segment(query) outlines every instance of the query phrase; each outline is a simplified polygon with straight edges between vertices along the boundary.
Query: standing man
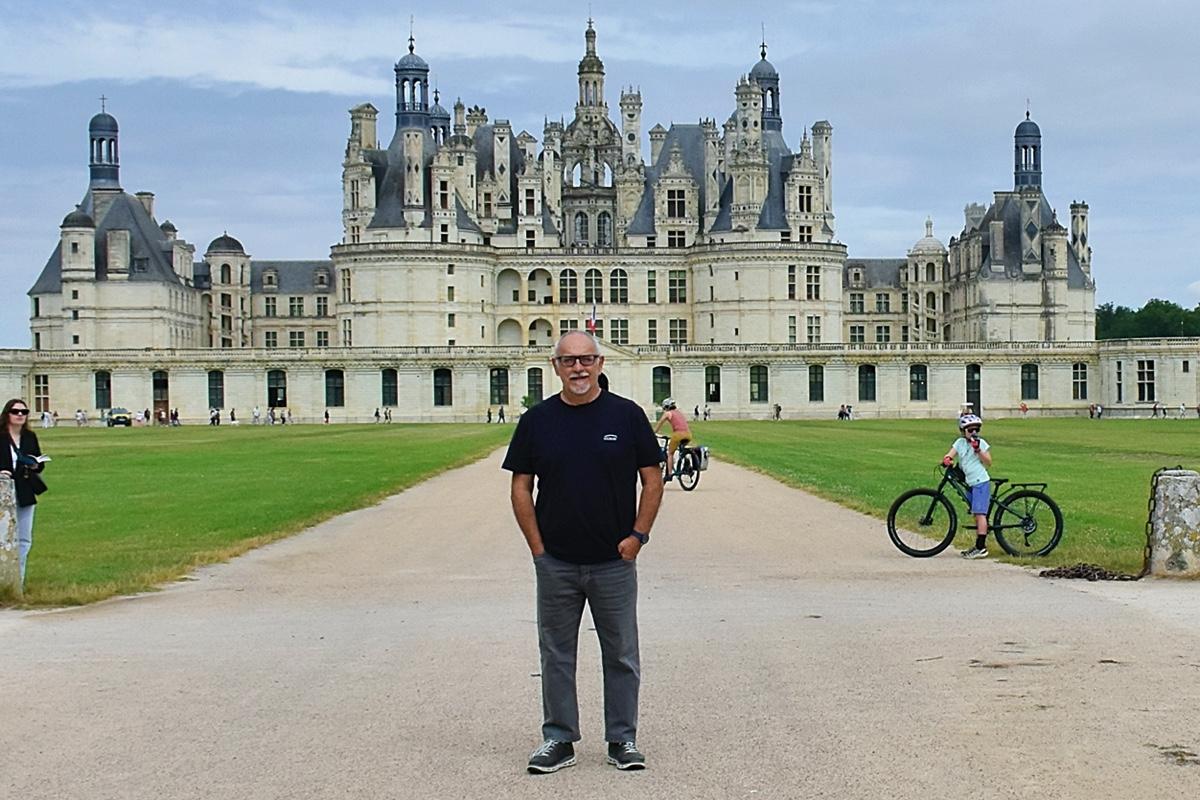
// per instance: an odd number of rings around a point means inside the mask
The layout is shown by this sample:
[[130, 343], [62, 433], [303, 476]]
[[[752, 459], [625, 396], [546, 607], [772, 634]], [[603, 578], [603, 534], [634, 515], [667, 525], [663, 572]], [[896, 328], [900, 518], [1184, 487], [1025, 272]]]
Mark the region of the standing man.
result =
[[636, 746], [640, 676], [636, 604], [637, 588], [636, 558], [647, 541], [663, 495], [659, 447], [644, 412], [633, 402], [601, 389], [598, 380], [605, 361], [592, 334], [571, 330], [557, 341], [551, 363], [563, 386], [561, 392], [530, 408], [519, 420], [502, 468], [512, 472], [511, 498], [514, 514], [533, 557], [537, 586], [537, 618], [541, 664], [544, 742], [531, 755], [527, 766], [530, 773], [550, 773], [576, 763], [573, 743], [580, 739], [576, 685], [578, 635], [585, 601], [590, 608], [602, 652], [607, 761], [622, 770], [645, 768], [645, 759]]

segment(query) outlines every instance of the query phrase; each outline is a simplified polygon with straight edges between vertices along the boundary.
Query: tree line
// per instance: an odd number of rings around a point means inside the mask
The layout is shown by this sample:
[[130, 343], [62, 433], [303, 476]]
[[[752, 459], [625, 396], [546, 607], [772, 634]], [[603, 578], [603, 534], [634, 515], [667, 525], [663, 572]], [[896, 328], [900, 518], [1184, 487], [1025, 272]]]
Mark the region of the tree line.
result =
[[1200, 337], [1200, 305], [1193, 309], [1187, 309], [1167, 300], [1151, 299], [1139, 310], [1107, 303], [1098, 306], [1096, 310], [1096, 339], [1154, 338], [1167, 337]]

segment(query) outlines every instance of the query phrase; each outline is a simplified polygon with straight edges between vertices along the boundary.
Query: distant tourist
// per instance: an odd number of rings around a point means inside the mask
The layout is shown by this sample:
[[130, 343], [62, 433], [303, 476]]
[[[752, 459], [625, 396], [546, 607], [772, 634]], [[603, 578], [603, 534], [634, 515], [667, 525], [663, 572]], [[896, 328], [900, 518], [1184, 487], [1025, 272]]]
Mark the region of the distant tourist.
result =
[[382, 418], [380, 410], [377, 406], [374, 412], [374, 422], [377, 424], [381, 422]]
[[1103, 415], [1104, 410], [1103, 405], [1098, 403], [1096, 406], [1096, 418], [1101, 419]]
[[505, 414], [504, 407], [502, 404], [498, 409], [498, 413], [497, 422], [502, 424], [505, 423]]
[[238, 423], [236, 416], [236, 410], [232, 407], [229, 414], [230, 425], [237, 425]]
[[261, 413], [260, 408], [256, 405], [252, 411], [252, 425], [257, 425], [261, 424]]
[[710, 407], [706, 404], [703, 410], [703, 418], [705, 421], [709, 420], [711, 415], [711, 411]]
[[701, 416], [700, 409], [697, 404], [694, 409], [693, 421], [699, 421]]
[[390, 407], [385, 407], [384, 412], [384, 419], [386, 424], [390, 424], [392, 421], [392, 416], [391, 412]]
[[325, 409], [324, 414], [324, 424], [330, 424], [330, 414], [328, 410], [329, 409]]
[[37, 496], [47, 489], [40, 475], [45, 465], [39, 458], [42, 454], [36, 434], [28, 426], [30, 409], [24, 400], [14, 398], [8, 401], [3, 408], [4, 424], [7, 430], [9, 447], [0, 448], [0, 472], [13, 479], [16, 502], [16, 527], [18, 546], [19, 575], [22, 587], [25, 579], [27, 559], [32, 545], [32, 529]]
[[486, 414], [486, 423], [488, 424], [492, 423], [492, 411], [489, 405]]
[[845, 421], [847, 417], [847, 412], [845, 404], [840, 404], [837, 414], [837, 419], [840, 421]]

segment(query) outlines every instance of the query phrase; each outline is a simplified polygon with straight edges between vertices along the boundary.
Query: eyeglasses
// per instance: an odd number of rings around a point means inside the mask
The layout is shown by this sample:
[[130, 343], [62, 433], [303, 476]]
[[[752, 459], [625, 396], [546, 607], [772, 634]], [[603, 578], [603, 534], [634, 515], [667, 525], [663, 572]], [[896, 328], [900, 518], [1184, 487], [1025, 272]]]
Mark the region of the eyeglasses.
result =
[[17, 415], [28, 415], [30, 409], [26, 408], [12, 408], [9, 413]]
[[980, 432], [980, 428], [975, 427], [973, 428], [968, 428], [966, 429], [966, 433], [971, 434], [975, 434]]
[[558, 356], [553, 359], [563, 367], [572, 367], [577, 363], [585, 367], [593, 366], [602, 356], [595, 354], [587, 354], [575, 356], [571, 355], [565, 356]]

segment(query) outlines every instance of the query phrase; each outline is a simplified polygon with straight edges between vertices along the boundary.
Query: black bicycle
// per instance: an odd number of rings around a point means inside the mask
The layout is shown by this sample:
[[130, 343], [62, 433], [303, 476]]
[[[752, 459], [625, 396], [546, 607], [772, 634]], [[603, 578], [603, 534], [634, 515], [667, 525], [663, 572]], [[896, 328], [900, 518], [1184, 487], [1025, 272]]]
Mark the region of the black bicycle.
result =
[[[1001, 489], [1008, 481], [1004, 478], [991, 478], [992, 494], [989, 506], [989, 530], [1007, 554], [1022, 557], [1045, 556], [1059, 544], [1063, 530], [1063, 519], [1059, 507], [1045, 492], [1047, 483], [1012, 483]], [[894, 501], [887, 515], [888, 535], [898, 549], [912, 557], [929, 557], [939, 554], [952, 543], [958, 527], [958, 516], [944, 489], [949, 485], [969, 509], [970, 491], [961, 469], [956, 466], [945, 467], [939, 464], [942, 477], [937, 489], [919, 488], [905, 492]], [[973, 516], [972, 523], [962, 527], [975, 531]]]
[[659, 435], [658, 438], [661, 442], [661, 465], [665, 482], [672, 475], [677, 478], [680, 486], [686, 491], [693, 491], [698, 484], [703, 466], [699, 447], [689, 446], [690, 439], [681, 442], [676, 451], [674, 471], [668, 461], [668, 449], [669, 437]]

